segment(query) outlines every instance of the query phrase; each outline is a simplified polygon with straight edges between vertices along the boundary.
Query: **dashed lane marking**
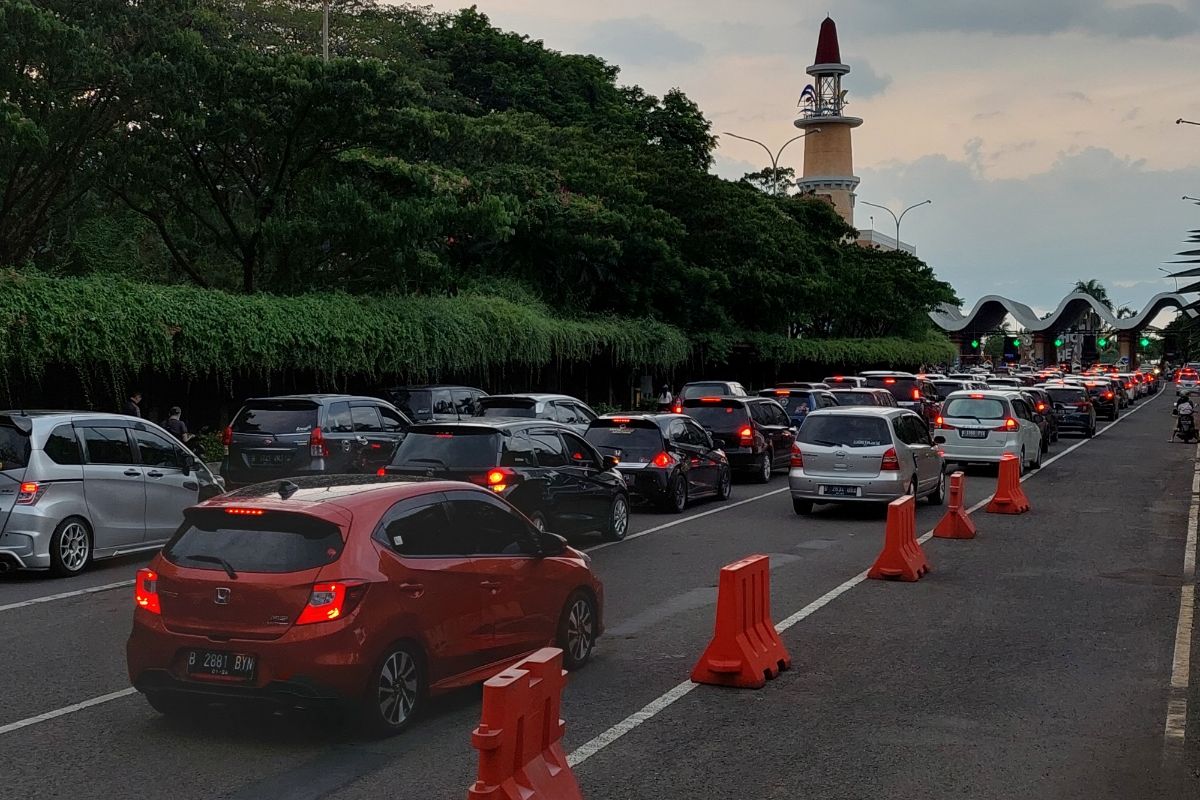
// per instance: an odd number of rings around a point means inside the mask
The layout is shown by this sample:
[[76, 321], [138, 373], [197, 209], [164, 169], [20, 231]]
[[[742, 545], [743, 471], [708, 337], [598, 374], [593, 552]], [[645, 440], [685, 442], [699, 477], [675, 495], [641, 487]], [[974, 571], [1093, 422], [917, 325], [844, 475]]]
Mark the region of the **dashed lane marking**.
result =
[[0, 612], [3, 612], [35, 605], [117, 589], [132, 586], [136, 583], [134, 579], [122, 581], [66, 592], [29, 599], [0, 606]]

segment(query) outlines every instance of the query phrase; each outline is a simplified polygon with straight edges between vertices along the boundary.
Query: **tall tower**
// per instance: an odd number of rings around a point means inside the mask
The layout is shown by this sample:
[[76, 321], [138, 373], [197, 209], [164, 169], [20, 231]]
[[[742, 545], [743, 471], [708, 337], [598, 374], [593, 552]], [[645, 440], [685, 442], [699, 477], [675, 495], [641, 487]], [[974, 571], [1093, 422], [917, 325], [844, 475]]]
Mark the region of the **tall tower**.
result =
[[803, 174], [796, 187], [803, 192], [809, 191], [828, 198], [848, 224], [854, 225], [855, 190], [860, 181], [853, 173], [852, 130], [862, 124], [862, 119], [844, 115], [846, 90], [841, 87], [841, 78], [850, 72], [850, 67], [841, 61], [836, 25], [828, 16], [821, 25], [814, 64], [805, 71], [815, 79], [815, 83], [806, 86], [801, 96], [799, 117], [794, 122], [797, 128], [814, 130], [805, 139]]

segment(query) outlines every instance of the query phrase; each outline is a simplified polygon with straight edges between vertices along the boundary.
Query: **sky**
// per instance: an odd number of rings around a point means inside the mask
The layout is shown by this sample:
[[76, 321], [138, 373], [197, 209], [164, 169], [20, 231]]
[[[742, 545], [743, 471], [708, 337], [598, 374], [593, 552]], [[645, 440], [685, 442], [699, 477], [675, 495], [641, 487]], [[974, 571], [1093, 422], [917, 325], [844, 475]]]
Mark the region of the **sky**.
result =
[[[933, 203], [906, 216], [901, 234], [970, 307], [980, 296], [999, 292], [1043, 311], [1053, 308], [1076, 280], [1100, 279], [1114, 300], [1140, 309], [1154, 294], [1174, 287], [1156, 268], [1173, 259], [1190, 228], [1200, 228], [1200, 207], [1180, 200], [1183, 195], [1200, 195], [1200, 127], [1174, 124], [1178, 117], [1200, 120], [1197, 68], [1200, 39], [1200, 0], [841, 0], [739, 0], [607, 0], [601, 4], [564, 0], [474, 0], [496, 25], [541, 40], [555, 51], [592, 53], [621, 68], [621, 81], [660, 95], [677, 86], [698, 103], [718, 133], [730, 131], [778, 146], [797, 133], [792, 124], [800, 92], [811, 79], [803, 70], [813, 61], [819, 25], [828, 12], [837, 22], [843, 60], [853, 69], [842, 84], [849, 91], [847, 112], [866, 121], [853, 135], [859, 199], [899, 209], [929, 198]], [[713, 170], [731, 180], [769, 164], [756, 145], [722, 137]], [[894, 224], [885, 213], [859, 204], [855, 224], [894, 235]], [[786, 149], [780, 164], [801, 169], [802, 141]], [[456, 0], [431, 0], [434, 9], [450, 11], [464, 5]]]

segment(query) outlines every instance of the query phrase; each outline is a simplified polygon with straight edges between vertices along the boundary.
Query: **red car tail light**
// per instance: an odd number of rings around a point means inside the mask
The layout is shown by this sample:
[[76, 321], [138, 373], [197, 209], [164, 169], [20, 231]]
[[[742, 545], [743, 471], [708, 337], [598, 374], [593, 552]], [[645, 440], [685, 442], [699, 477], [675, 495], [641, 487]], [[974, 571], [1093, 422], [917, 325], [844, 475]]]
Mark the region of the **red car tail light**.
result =
[[158, 574], [153, 570], [146, 567], [138, 571], [135, 583], [135, 602], [137, 606], [153, 614], [161, 614], [161, 608], [157, 585]]
[[307, 604], [296, 621], [296, 625], [310, 624], [335, 620], [350, 614], [357, 606], [366, 592], [367, 584], [355, 581], [334, 581], [314, 584]]
[[912, 399], [920, 401], [922, 396], [919, 388], [914, 388], [912, 391]]
[[380, 467], [377, 471], [377, 476], [386, 476], [386, 468], [384, 467]]
[[330, 453], [324, 439], [323, 433], [320, 427], [314, 427], [311, 432], [309, 441], [310, 451], [310, 456], [314, 458], [321, 458], [328, 457]]
[[234, 507], [228, 507], [224, 509], [226, 514], [240, 516], [263, 516], [265, 512], [263, 509]]
[[884, 384], [887, 385], [892, 385], [896, 383], [896, 379], [894, 378], [885, 378], [884, 380]]
[[880, 469], [883, 471], [898, 471], [900, 468], [896, 449], [893, 447], [887, 450], [883, 455]]
[[1009, 432], [1017, 430], [1019, 427], [1019, 422], [1014, 418], [1009, 417], [1005, 419], [1002, 425], [994, 429], [995, 431], [1002, 432]]
[[1047, 407], [1044, 402], [1040, 402], [1036, 404], [1036, 411], [1040, 412], [1044, 412]]
[[664, 468], [668, 467], [676, 463], [675, 458], [670, 454], [664, 451], [659, 453], [653, 458], [651, 462], [655, 467]]
[[631, 418], [625, 417], [616, 417], [612, 418], [612, 422], [619, 424], [627, 424], [631, 422]]
[[748, 425], [744, 426], [738, 431], [739, 443], [743, 445], [748, 445], [753, 441], [754, 435], [754, 431], [752, 427]]
[[22, 482], [19, 487], [19, 492], [15, 503], [18, 505], [35, 505], [48, 489], [49, 485], [36, 482]]
[[672, 413], [679, 414], [683, 413], [683, 407], [681, 404], [677, 404], [672, 408]]
[[227, 426], [222, 433], [222, 443], [225, 455], [229, 455], [229, 448], [232, 442], [233, 434], [232, 426]]
[[943, 416], [940, 415], [935, 418], [935, 428], [943, 430], [955, 430], [954, 426], [946, 423]]
[[510, 468], [506, 467], [498, 467], [490, 470], [483, 475], [470, 477], [470, 481], [489, 489], [497, 493], [501, 493], [520, 480], [520, 475]]
[[1111, 391], [1108, 391], [1104, 392], [1103, 397], [1110, 400], [1114, 398], [1114, 393]]
[[803, 468], [803, 455], [798, 443], [793, 442], [790, 458], [789, 465], [792, 468]]

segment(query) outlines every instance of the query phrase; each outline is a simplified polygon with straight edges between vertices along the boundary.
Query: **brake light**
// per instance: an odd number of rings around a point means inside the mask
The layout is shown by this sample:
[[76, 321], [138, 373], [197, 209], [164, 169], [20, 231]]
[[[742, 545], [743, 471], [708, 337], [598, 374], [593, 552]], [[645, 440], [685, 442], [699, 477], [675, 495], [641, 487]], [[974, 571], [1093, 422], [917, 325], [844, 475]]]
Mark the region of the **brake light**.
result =
[[793, 442], [790, 458], [789, 466], [792, 468], [803, 468], [803, 459], [802, 452], [797, 442]]
[[158, 574], [153, 570], [146, 567], [138, 571], [135, 583], [135, 602], [137, 606], [153, 614], [161, 614], [161, 609], [159, 595], [157, 589]]
[[893, 447], [887, 450], [883, 455], [880, 469], [883, 471], [898, 471], [900, 468], [896, 449]]
[[896, 379], [894, 378], [885, 378], [884, 380], [884, 384], [887, 385], [892, 385], [896, 383]]
[[1115, 394], [1111, 391], [1106, 391], [1102, 396], [1106, 399], [1113, 399], [1114, 395]]
[[700, 402], [720, 402], [722, 398], [718, 397], [702, 397]]
[[1038, 412], [1045, 412], [1047, 405], [1043, 402], [1038, 402], [1035, 407]]
[[773, 393], [777, 396], [789, 396], [789, 390], [785, 389], [778, 389]]
[[226, 514], [238, 516], [261, 516], [265, 513], [264, 509], [233, 507], [228, 507], [224, 510]]
[[1000, 432], [1010, 432], [1019, 429], [1019, 422], [1014, 418], [1009, 417], [1005, 419], [1003, 424], [993, 430]]
[[222, 443], [225, 455], [229, 455], [229, 448], [232, 442], [233, 434], [232, 426], [227, 426], [222, 433]]
[[520, 478], [512, 469], [505, 467], [498, 467], [490, 470], [483, 475], [470, 478], [471, 482], [481, 485], [497, 493], [502, 493]]
[[310, 456], [314, 458], [322, 458], [330, 456], [329, 450], [325, 443], [323, 433], [320, 427], [314, 427], [311, 432], [309, 441], [310, 451]]
[[651, 463], [655, 466], [661, 468], [669, 467], [675, 463], [674, 457], [670, 454], [664, 451], [659, 453], [653, 458]]
[[955, 430], [954, 426], [946, 423], [943, 416], [940, 415], [935, 418], [935, 428], [945, 430]]
[[683, 413], [683, 408], [681, 404], [677, 404], [672, 408], [673, 413], [679, 414]]
[[914, 388], [912, 391], [912, 400], [921, 400], [921, 394], [920, 389]]
[[367, 584], [359, 582], [336, 581], [332, 582], [314, 584], [311, 591], [309, 601], [294, 624], [301, 625], [336, 620], [351, 613], [366, 593]]
[[16, 505], [35, 505], [48, 489], [48, 484], [40, 484], [37, 482], [22, 482], [19, 487], [19, 492], [16, 501]]
[[384, 467], [380, 467], [377, 471], [377, 476], [386, 476], [386, 468]]
[[743, 444], [748, 443], [753, 440], [754, 434], [753, 428], [748, 425], [742, 427], [738, 432], [739, 439]]
[[631, 422], [631, 418], [625, 417], [615, 417], [617, 418], [612, 418], [612, 422], [620, 424], [626, 424]]

